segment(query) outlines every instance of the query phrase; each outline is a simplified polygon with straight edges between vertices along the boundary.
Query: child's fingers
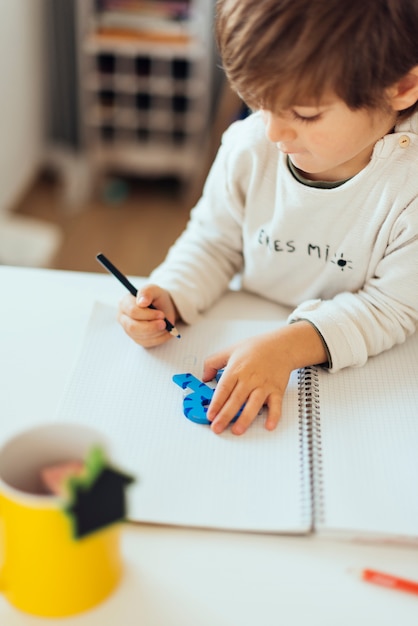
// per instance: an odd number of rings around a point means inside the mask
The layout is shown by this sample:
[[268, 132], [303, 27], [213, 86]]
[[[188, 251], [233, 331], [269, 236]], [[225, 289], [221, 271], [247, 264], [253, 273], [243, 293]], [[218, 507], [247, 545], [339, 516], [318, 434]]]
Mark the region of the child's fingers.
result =
[[255, 389], [250, 395], [247, 400], [244, 408], [238, 420], [233, 424], [231, 429], [233, 434], [240, 435], [244, 433], [254, 421], [262, 408], [264, 403], [265, 397], [261, 389]]
[[244, 406], [241, 414], [232, 428], [233, 434], [241, 434], [245, 432], [249, 426], [254, 420], [263, 404], [265, 398], [261, 389], [255, 389], [248, 393], [248, 390], [243, 383], [238, 382], [231, 390], [226, 386], [221, 390], [222, 394], [217, 397], [218, 388], [216, 392], [209, 408], [212, 409], [212, 431], [218, 434], [222, 432], [234, 418], [240, 410]]
[[121, 313], [135, 320], [140, 321], [148, 321], [160, 319], [164, 319], [164, 314], [162, 311], [155, 309], [151, 309], [147, 307], [142, 307], [138, 306], [136, 299], [132, 295], [128, 294], [120, 301], [119, 309]]
[[[159, 308], [158, 303], [159, 299], [162, 301], [168, 297], [165, 291], [156, 285], [150, 284], [152, 285], [147, 285], [142, 288], [137, 292], [136, 301], [137, 305], [141, 308], [149, 307], [151, 304], [155, 305], [157, 309]], [[163, 302], [160, 303], [163, 304]]]
[[281, 416], [282, 397], [278, 394], [272, 393], [266, 401], [264, 391], [260, 389], [255, 389], [250, 394], [246, 400], [242, 401], [246, 394], [236, 397], [230, 396], [216, 416], [212, 423], [212, 429], [216, 434], [220, 434], [229, 424], [241, 407], [245, 404], [241, 414], [231, 428], [232, 433], [236, 435], [241, 435], [245, 433], [260, 413], [263, 406], [267, 404], [268, 408], [267, 419], [266, 417], [265, 428], [270, 431], [274, 430], [277, 426]]
[[281, 417], [282, 411], [282, 396], [277, 393], [271, 393], [267, 401], [268, 412], [265, 424], [265, 428], [270, 431], [276, 428]]
[[267, 404], [268, 409], [265, 428], [270, 431], [276, 428], [281, 416], [282, 402], [282, 394], [274, 391], [270, 393], [263, 387], [256, 387], [251, 390], [244, 382], [229, 376], [225, 373], [221, 378], [208, 410], [207, 418], [212, 422], [212, 430], [217, 434], [223, 432], [241, 409], [241, 414], [231, 428], [232, 432], [237, 435], [243, 434], [254, 421], [264, 405]]
[[[218, 371], [224, 368], [227, 364], [229, 356], [229, 351], [223, 351], [210, 356], [206, 359], [204, 363], [202, 379], [205, 382], [207, 382], [214, 379]], [[223, 378], [222, 384], [218, 383], [218, 388], [222, 389], [227, 383], [227, 378]]]
[[[208, 420], [211, 421], [216, 418], [221, 410], [225, 410], [222, 412], [225, 414], [227, 409], [226, 405], [234, 390], [237, 380], [226, 372], [224, 372], [217, 384], [215, 392], [208, 408], [207, 415]], [[218, 369], [215, 365], [214, 368], [214, 373], [207, 378], [203, 377], [203, 381], [213, 379]], [[205, 372], [210, 372], [211, 368], [207, 369], [205, 365]], [[238, 411], [240, 407], [236, 410]], [[219, 369], [221, 369], [220, 365]]]
[[[118, 316], [118, 320], [125, 332], [137, 343], [145, 347], [153, 347], [161, 344], [173, 337], [167, 331], [167, 325], [165, 319], [166, 313], [168, 319], [175, 318], [175, 312], [174, 307], [167, 292], [156, 285], [147, 285], [139, 291], [136, 298], [130, 294], [126, 294], [119, 304]], [[151, 309], [150, 304], [156, 304]]]
[[125, 332], [137, 343], [145, 347], [152, 347], [163, 343], [172, 337], [166, 330], [166, 325], [164, 319], [159, 319], [147, 321], [145, 320], [138, 321], [123, 313], [119, 312], [118, 316], [118, 320]]

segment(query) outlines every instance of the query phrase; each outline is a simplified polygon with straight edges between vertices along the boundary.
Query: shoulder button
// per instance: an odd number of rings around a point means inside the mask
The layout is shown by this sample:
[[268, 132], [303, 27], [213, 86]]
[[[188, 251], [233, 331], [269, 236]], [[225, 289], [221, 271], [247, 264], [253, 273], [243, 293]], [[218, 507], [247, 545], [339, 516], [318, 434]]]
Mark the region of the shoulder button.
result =
[[410, 142], [410, 138], [406, 135], [402, 135], [399, 139], [399, 142], [398, 142], [401, 148], [405, 148], [409, 146]]

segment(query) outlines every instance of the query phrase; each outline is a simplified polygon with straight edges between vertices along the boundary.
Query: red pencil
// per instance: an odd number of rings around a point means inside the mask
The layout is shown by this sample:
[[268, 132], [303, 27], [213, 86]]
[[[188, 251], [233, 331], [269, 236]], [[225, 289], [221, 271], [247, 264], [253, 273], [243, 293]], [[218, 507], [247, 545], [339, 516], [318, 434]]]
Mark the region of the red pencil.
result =
[[361, 579], [368, 582], [381, 586], [411, 593], [418, 595], [418, 582], [405, 579], [389, 574], [369, 569], [363, 569], [360, 574]]

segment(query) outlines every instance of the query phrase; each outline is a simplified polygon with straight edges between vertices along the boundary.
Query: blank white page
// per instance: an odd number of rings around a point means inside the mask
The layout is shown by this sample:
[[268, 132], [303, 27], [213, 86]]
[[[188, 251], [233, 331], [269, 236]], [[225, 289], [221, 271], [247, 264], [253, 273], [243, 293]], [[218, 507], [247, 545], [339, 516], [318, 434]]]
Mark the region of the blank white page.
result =
[[380, 534], [384, 536], [418, 538], [418, 333], [403, 344], [370, 359], [364, 367], [348, 369], [334, 375], [324, 372], [319, 373], [323, 494], [323, 520], [318, 526], [330, 530], [343, 530], [359, 535]]
[[100, 430], [110, 438], [112, 457], [123, 470], [136, 476], [136, 483], [128, 489], [129, 517], [134, 520], [157, 523], [271, 532], [308, 532], [311, 520], [308, 476], [301, 466], [301, 452], [298, 416], [297, 373], [293, 374], [284, 402], [283, 416], [276, 431], [268, 432], [264, 427], [265, 416], [260, 415], [244, 436], [234, 436], [228, 431], [216, 436], [208, 426], [193, 423], [183, 415], [183, 390], [172, 381], [172, 375], [189, 372], [201, 378], [204, 358], [242, 338], [268, 331], [283, 322], [258, 321], [204, 320], [192, 326], [180, 326], [181, 340], [173, 339], [161, 346], [147, 350], [134, 343], [116, 321], [116, 309], [96, 303], [89, 323], [81, 354], [63, 398], [58, 416], [60, 420], [88, 424]]

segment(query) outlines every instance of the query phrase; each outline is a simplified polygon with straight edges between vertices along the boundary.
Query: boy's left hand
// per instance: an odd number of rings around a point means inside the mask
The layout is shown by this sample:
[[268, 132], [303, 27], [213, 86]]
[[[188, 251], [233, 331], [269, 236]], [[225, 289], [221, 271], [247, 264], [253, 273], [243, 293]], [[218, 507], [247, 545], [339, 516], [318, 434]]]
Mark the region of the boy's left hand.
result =
[[275, 430], [281, 415], [283, 398], [288, 384], [291, 372], [295, 369], [306, 366], [325, 362], [327, 358], [324, 344], [319, 334], [311, 324], [303, 320], [280, 328], [275, 331], [247, 339], [213, 355], [205, 361], [202, 379], [205, 383], [214, 378], [218, 370], [224, 369], [208, 409], [207, 417], [212, 423], [211, 428], [217, 434], [222, 433], [240, 409], [245, 404], [241, 414], [231, 428], [232, 432], [237, 435], [243, 434], [253, 422], [263, 405], [267, 405], [267, 415], [265, 426], [267, 430]]
[[275, 429], [281, 416], [282, 401], [290, 376], [291, 368], [284, 355], [277, 354], [276, 343], [270, 333], [261, 336], [248, 339], [213, 355], [206, 360], [204, 365], [203, 382], [213, 379], [219, 369], [226, 368], [218, 383], [207, 413], [207, 417], [212, 423], [211, 428], [217, 435], [225, 429], [245, 402], [245, 406], [240, 416], [231, 429], [234, 434], [243, 434], [252, 423], [263, 406], [267, 404], [268, 412], [265, 427], [269, 430]]

